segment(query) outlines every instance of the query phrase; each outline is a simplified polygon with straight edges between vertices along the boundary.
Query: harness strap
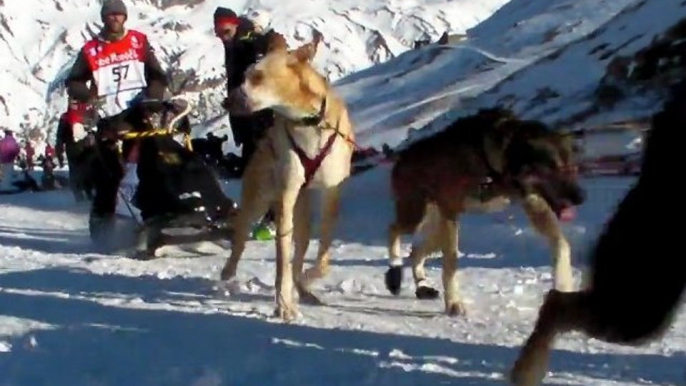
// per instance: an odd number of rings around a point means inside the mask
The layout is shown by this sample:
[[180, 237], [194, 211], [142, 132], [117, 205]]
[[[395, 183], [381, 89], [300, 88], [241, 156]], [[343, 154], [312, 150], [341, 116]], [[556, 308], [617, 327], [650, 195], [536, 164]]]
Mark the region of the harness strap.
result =
[[302, 186], [304, 188], [309, 184], [321, 165], [321, 164], [324, 159], [330, 152], [337, 135], [335, 133], [330, 135], [325, 145], [314, 158], [309, 158], [302, 149], [302, 148], [298, 146], [291, 134], [287, 131], [287, 136], [290, 142], [291, 146], [298, 156], [305, 171], [305, 181]]
[[188, 133], [184, 133], [183, 138], [183, 143], [184, 145], [188, 150], [193, 151], [192, 139], [190, 135]]
[[306, 126], [317, 126], [323, 121], [325, 117], [325, 113], [327, 105], [327, 99], [325, 96], [322, 100], [319, 111], [315, 114], [305, 117], [300, 120], [300, 123]]

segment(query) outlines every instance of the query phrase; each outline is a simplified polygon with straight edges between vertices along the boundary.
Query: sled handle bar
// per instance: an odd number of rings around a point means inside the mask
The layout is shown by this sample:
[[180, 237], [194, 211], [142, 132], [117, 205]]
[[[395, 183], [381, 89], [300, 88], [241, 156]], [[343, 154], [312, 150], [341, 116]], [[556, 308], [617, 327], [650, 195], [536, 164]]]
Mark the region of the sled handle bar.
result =
[[179, 100], [184, 102], [184, 109], [178, 114], [173, 117], [169, 123], [167, 129], [171, 133], [174, 129], [174, 125], [180, 120], [186, 116], [191, 112], [191, 108], [190, 104], [187, 99], [182, 96], [177, 95], [169, 99], [169, 101]]
[[189, 114], [192, 110], [190, 104], [186, 98], [180, 95], [176, 95], [168, 99], [158, 99], [156, 98], [144, 99], [138, 102], [139, 105], [144, 105], [147, 103], [159, 103], [165, 105], [173, 104], [174, 101], [182, 101], [183, 110], [178, 113], [171, 119], [166, 128], [162, 128], [161, 130], [165, 130], [169, 133], [173, 133], [175, 124]]

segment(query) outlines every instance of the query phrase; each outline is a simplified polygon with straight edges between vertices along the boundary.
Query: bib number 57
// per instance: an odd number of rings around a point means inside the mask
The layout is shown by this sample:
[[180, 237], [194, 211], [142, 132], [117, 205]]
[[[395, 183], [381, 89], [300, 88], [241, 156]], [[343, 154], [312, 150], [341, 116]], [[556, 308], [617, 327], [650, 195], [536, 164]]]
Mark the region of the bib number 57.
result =
[[129, 66], [127, 63], [126, 65], [122, 65], [114, 67], [112, 69], [113, 80], [118, 83], [119, 83], [123, 80], [127, 79], [129, 70]]

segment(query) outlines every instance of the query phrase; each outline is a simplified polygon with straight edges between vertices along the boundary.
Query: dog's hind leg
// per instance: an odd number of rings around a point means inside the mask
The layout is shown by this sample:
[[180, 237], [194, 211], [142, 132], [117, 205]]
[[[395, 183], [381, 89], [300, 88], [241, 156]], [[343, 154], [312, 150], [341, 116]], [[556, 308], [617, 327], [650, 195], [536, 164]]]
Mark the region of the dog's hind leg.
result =
[[340, 186], [326, 188], [323, 192], [322, 203], [321, 236], [315, 265], [307, 270], [304, 274], [302, 284], [307, 289], [313, 281], [325, 277], [328, 273], [330, 269], [330, 250], [333, 240], [336, 223], [338, 217], [340, 196]]
[[296, 203], [294, 215], [294, 241], [295, 247], [293, 261], [293, 277], [299, 296], [301, 302], [313, 304], [321, 304], [320, 300], [310, 292], [309, 288], [303, 285], [303, 271], [305, 256], [310, 243], [311, 211], [311, 191], [306, 189], [302, 189]]
[[568, 292], [573, 290], [573, 279], [571, 263], [571, 251], [570, 246], [562, 230], [555, 214], [543, 198], [538, 195], [533, 194], [526, 196], [523, 202], [523, 206], [532, 224], [537, 231], [547, 239], [553, 252], [553, 272], [555, 289], [564, 292]]
[[458, 227], [457, 214], [451, 211], [441, 210], [442, 219], [440, 223], [439, 233], [441, 242], [442, 255], [442, 277], [444, 289], [444, 297], [446, 313], [451, 316], [457, 316], [466, 314], [466, 309], [462, 302], [458, 284], [457, 271], [458, 258], [457, 254], [458, 234]]
[[395, 221], [389, 226], [388, 233], [388, 244], [389, 268], [385, 274], [385, 281], [386, 287], [392, 294], [397, 295], [400, 293], [402, 282], [402, 275], [403, 261], [400, 248], [401, 238], [403, 234], [411, 233], [415, 231], [423, 220], [426, 209], [426, 202], [423, 197], [416, 196], [404, 197], [396, 197], [395, 208]]
[[434, 203], [427, 206], [426, 215], [417, 237], [413, 242], [410, 254], [410, 259], [412, 263], [412, 270], [416, 288], [415, 294], [418, 299], [436, 299], [440, 292], [428, 284], [424, 265], [428, 255], [440, 247], [440, 226], [442, 219], [437, 207]]

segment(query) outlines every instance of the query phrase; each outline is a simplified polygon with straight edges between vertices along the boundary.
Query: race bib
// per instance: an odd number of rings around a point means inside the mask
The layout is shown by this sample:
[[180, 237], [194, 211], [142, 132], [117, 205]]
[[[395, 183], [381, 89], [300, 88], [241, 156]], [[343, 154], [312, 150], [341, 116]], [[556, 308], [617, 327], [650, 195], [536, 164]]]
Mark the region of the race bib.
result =
[[103, 102], [99, 107], [99, 114], [104, 117], [115, 115], [130, 107], [132, 102], [138, 97], [147, 85], [145, 77], [145, 67], [147, 39], [144, 34], [132, 30], [127, 32], [126, 36], [119, 41], [107, 42], [97, 39], [89, 41], [83, 49], [92, 72], [97, 88], [98, 95]]
[[98, 87], [98, 93], [103, 102], [100, 113], [106, 116], [112, 116], [117, 114], [130, 107], [132, 102], [139, 96], [146, 85], [144, 74], [144, 63], [132, 60], [102, 67], [96, 72], [95, 77]]

